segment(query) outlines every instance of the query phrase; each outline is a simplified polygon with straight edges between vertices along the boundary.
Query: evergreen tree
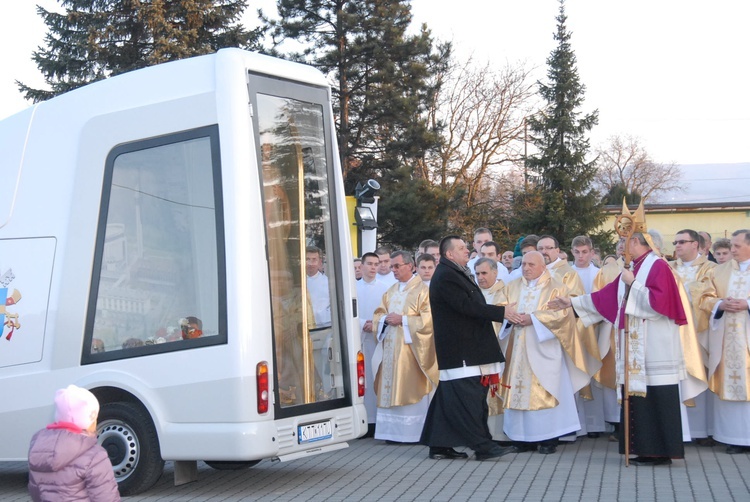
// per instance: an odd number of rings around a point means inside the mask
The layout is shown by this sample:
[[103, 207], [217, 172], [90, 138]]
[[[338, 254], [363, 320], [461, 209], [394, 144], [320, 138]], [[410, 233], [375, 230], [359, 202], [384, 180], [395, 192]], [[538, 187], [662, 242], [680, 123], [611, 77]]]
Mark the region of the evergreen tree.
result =
[[570, 42], [571, 36], [567, 29], [564, 0], [560, 0], [557, 30], [554, 37], [558, 44], [547, 60], [549, 84], [539, 83], [539, 93], [546, 104], [539, 113], [529, 118], [528, 122], [532, 135], [532, 143], [539, 149], [536, 155], [527, 158], [527, 166], [532, 173], [536, 173], [536, 184], [528, 191], [516, 195], [515, 212], [521, 233], [552, 234], [562, 242], [569, 243], [575, 235], [590, 234], [605, 220], [600, 197], [592, 187], [596, 171], [595, 162], [585, 162], [590, 147], [586, 135], [598, 121], [598, 111], [582, 116], [579, 110], [584, 100], [585, 86], [581, 83], [576, 65], [576, 58]]
[[254, 48], [261, 30], [247, 31], [238, 22], [248, 3], [244, 0], [60, 0], [65, 13], [51, 12], [37, 6], [37, 10], [48, 28], [44, 46], [33, 53], [33, 59], [44, 76], [50, 90], [34, 89], [18, 81], [19, 88], [26, 98], [39, 102], [97, 80], [136, 69], [193, 56], [211, 53], [223, 47]]
[[612, 186], [602, 198], [602, 203], [606, 205], [614, 205], [621, 206], [624, 198], [626, 204], [631, 205], [638, 205], [643, 197], [637, 192], [629, 192], [626, 185], [618, 183]]
[[[271, 26], [277, 52], [285, 40], [292, 40], [302, 45], [301, 49], [285, 56], [316, 66], [333, 80], [334, 108], [337, 118], [339, 151], [347, 189], [351, 191], [357, 183], [375, 177], [382, 185], [379, 222], [393, 221], [404, 227], [404, 232], [395, 232], [395, 225], [382, 225], [381, 232], [385, 239], [396, 245], [411, 244], [400, 239], [406, 236], [414, 236], [421, 231], [402, 222], [404, 208], [411, 212], [416, 225], [430, 222], [444, 222], [447, 207], [438, 205], [443, 198], [431, 185], [418, 183], [417, 166], [423, 163], [428, 151], [436, 149], [440, 139], [438, 127], [428, 124], [426, 113], [434, 99], [439, 80], [436, 76], [449, 59], [450, 44], [434, 48], [430, 33], [424, 25], [415, 36], [407, 33], [412, 20], [409, 0], [277, 0], [278, 20], [265, 19]], [[401, 202], [407, 200], [415, 201], [415, 196], [420, 200], [406, 209]]]

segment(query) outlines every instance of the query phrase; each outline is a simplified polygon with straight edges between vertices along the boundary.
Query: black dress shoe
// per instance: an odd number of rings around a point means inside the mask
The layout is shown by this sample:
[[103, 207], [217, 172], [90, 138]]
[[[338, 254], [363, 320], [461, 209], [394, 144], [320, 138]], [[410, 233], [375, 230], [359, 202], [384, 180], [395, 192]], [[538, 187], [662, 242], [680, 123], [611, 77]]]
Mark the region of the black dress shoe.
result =
[[514, 450], [515, 453], [519, 453], [532, 452], [537, 451], [537, 444], [533, 443], [518, 443], [513, 445]]
[[363, 436], [358, 439], [372, 438], [374, 437], [375, 429], [375, 424], [368, 424], [368, 429], [367, 433]]
[[468, 454], [464, 452], [457, 451], [452, 448], [430, 448], [429, 454], [429, 458], [437, 460], [442, 459], [464, 459], [468, 458]]
[[601, 434], [600, 432], [589, 432], [588, 434], [587, 432], [587, 437], [593, 439], [598, 438], [602, 435]]
[[551, 444], [549, 445], [544, 444], [539, 446], [538, 451], [541, 454], [552, 454], [556, 452], [556, 445]]
[[638, 466], [645, 466], [668, 465], [672, 465], [672, 460], [668, 457], [642, 457], [640, 456], [633, 459], [630, 459], [629, 463]]
[[515, 452], [515, 447], [511, 446], [503, 447], [497, 446], [486, 452], [475, 452], [475, 459], [479, 461], [496, 460], [505, 455]]
[[693, 443], [697, 444], [698, 446], [709, 447], [716, 445], [716, 443], [712, 438], [708, 437], [704, 438], [699, 438], [693, 439]]
[[746, 446], [734, 445], [728, 445], [726, 449], [726, 453], [729, 454], [733, 454], [750, 453], [750, 447]]

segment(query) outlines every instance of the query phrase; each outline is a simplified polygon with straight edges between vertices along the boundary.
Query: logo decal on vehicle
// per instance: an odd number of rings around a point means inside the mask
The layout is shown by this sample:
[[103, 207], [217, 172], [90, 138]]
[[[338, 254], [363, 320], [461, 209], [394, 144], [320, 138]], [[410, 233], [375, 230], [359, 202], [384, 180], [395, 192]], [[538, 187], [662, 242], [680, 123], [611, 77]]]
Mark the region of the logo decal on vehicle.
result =
[[8, 269], [0, 278], [0, 336], [5, 335], [5, 339], [10, 341], [15, 330], [20, 329], [21, 325], [19, 321], [19, 314], [8, 312], [7, 307], [15, 305], [21, 300], [22, 296], [20, 292], [16, 289], [12, 289], [10, 296], [8, 286], [15, 278], [12, 269]]

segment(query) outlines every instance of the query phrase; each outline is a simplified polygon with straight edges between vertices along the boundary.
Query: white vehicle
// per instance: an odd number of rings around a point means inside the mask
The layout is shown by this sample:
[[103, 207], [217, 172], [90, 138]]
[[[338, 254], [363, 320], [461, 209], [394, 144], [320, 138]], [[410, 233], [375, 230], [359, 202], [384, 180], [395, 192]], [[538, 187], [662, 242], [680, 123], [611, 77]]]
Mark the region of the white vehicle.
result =
[[[142, 69], [88, 85], [34, 106], [0, 122], [0, 329], [0, 460], [26, 460], [30, 437], [53, 420], [54, 391], [71, 383], [91, 390], [100, 400], [99, 441], [108, 450], [122, 494], [142, 493], [159, 479], [165, 460], [175, 460], [175, 483], [194, 480], [197, 459], [219, 468], [240, 468], [271, 457], [285, 460], [342, 448], [368, 430], [363, 397], [364, 367], [360, 346], [348, 222], [334, 130], [330, 89], [321, 73], [309, 67], [232, 48], [213, 54]], [[325, 273], [306, 279], [306, 251], [312, 246], [323, 250]]]

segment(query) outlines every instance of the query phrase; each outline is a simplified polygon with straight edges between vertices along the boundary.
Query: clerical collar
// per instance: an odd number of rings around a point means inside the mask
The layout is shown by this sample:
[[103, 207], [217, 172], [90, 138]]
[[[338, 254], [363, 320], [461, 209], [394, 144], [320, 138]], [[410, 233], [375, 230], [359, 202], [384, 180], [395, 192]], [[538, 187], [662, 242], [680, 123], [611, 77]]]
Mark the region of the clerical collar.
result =
[[558, 257], [557, 259], [546, 266], [546, 268], [551, 270], [558, 262], [562, 261], [561, 258]]
[[739, 267], [742, 272], [746, 271], [750, 265], [750, 259], [749, 259], [742, 262], [739, 262]]
[[682, 262], [683, 266], [691, 266], [693, 262], [698, 258], [696, 256], [696, 258], [690, 261], [687, 261], [683, 260]]
[[536, 286], [539, 280], [539, 276], [538, 278], [530, 280], [527, 281], [527, 285], [532, 288]]

